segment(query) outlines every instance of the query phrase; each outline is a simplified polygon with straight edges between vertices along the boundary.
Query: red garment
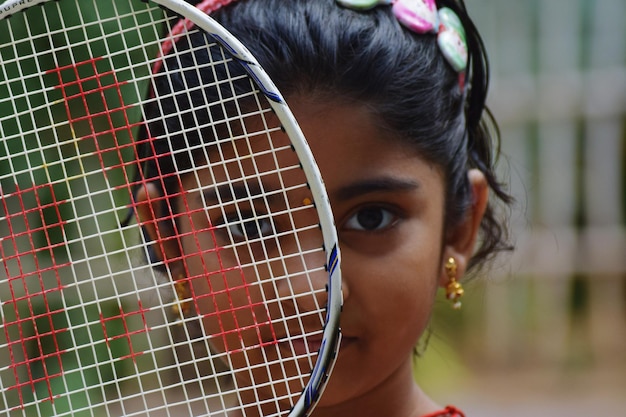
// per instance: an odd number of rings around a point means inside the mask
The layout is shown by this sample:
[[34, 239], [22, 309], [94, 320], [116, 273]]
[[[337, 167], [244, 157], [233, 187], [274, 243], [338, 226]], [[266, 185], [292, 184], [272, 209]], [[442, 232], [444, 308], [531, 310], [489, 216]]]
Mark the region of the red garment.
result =
[[460, 410], [453, 406], [448, 406], [443, 410], [439, 411], [422, 416], [424, 417], [465, 417], [465, 414]]

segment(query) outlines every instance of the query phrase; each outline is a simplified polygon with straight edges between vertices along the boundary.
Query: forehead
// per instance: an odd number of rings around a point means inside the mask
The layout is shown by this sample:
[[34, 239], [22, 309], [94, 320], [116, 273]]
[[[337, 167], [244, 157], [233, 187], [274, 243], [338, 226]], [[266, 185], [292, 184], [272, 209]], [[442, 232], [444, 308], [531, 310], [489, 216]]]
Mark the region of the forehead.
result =
[[339, 101], [325, 101], [302, 98], [292, 98], [290, 105], [305, 135], [328, 188], [338, 187], [346, 183], [376, 178], [397, 178], [416, 183], [434, 182], [438, 187], [443, 187], [443, 174], [440, 168], [421, 157], [412, 144], [403, 140], [382, 126], [375, 115], [367, 106]]
[[[403, 141], [381, 126], [376, 117], [366, 106], [338, 101], [326, 101], [301, 97], [291, 97], [289, 104], [308, 142], [329, 192], [351, 183], [394, 179], [398, 182], [429, 184], [443, 187], [441, 170], [419, 156], [411, 144]], [[233, 182], [248, 178], [255, 178], [262, 186], [273, 188], [286, 187], [304, 181], [297, 157], [291, 148], [289, 138], [280, 128], [280, 123], [270, 111], [262, 115], [251, 116], [228, 127], [220, 140], [205, 147], [200, 158], [196, 157], [196, 165], [193, 176], [204, 186]], [[267, 126], [271, 127], [270, 132], [264, 131]]]

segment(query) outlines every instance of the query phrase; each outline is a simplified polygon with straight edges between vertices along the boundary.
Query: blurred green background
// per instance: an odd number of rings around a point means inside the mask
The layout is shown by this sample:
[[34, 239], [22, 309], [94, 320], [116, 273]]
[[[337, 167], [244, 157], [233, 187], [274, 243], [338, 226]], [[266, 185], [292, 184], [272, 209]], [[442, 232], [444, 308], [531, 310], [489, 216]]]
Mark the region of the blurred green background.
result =
[[626, 2], [622, 0], [465, 0], [468, 8], [484, 38], [492, 64], [492, 88], [488, 101], [502, 129], [503, 173], [509, 176], [517, 204], [512, 214], [512, 232], [517, 247], [514, 254], [502, 257], [468, 284], [462, 312], [452, 311], [443, 299], [434, 317], [432, 343], [424, 358], [417, 363], [418, 378], [442, 403], [456, 402], [471, 416], [524, 416], [535, 415], [578, 417], [625, 414], [626, 404], [626, 29]]
[[[151, 69], [143, 54], [156, 57], [162, 27], [150, 17], [164, 15], [159, 9], [147, 10], [145, 3], [120, 0], [113, 3], [81, 2], [78, 10], [72, 2], [54, 2], [28, 9], [29, 25], [21, 14], [0, 21], [0, 312], [2, 323], [0, 334], [0, 415], [19, 416], [86, 415], [100, 412], [103, 400], [120, 396], [116, 378], [131, 381], [139, 366], [136, 351], [145, 341], [145, 319], [137, 311], [138, 294], [132, 292], [133, 280], [119, 272], [131, 268], [130, 246], [122, 241], [138, 242], [138, 230], [120, 231], [120, 223], [128, 213], [129, 195], [126, 177], [133, 175], [135, 154], [130, 146], [132, 133], [141, 117], [140, 107], [133, 105], [146, 94]], [[62, 19], [68, 26], [88, 22], [97, 22], [65, 33], [57, 30]], [[143, 64], [123, 70], [111, 71], [113, 65], [125, 65], [130, 61]], [[153, 42], [150, 52], [135, 47], [142, 41]], [[112, 63], [98, 58], [113, 50]], [[27, 34], [34, 37], [33, 43], [18, 41]], [[114, 19], [117, 13], [128, 13], [122, 20]], [[141, 79], [136, 84], [123, 81], [134, 78]], [[17, 41], [6, 42], [9, 33]], [[24, 77], [19, 80], [11, 78], [19, 73]]]

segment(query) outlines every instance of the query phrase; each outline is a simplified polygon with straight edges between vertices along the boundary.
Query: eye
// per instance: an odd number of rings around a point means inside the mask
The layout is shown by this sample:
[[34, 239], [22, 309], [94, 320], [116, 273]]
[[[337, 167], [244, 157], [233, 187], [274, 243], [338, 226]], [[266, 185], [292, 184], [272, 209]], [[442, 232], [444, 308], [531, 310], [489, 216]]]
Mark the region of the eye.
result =
[[250, 212], [245, 213], [241, 212], [241, 217], [235, 215], [227, 218], [225, 224], [233, 238], [236, 240], [253, 240], [273, 234], [273, 227], [272, 223], [268, 217], [260, 217]]
[[396, 219], [396, 215], [389, 210], [383, 207], [376, 207], [366, 207], [361, 209], [352, 215], [345, 223], [344, 227], [348, 229], [362, 231], [375, 231], [384, 229], [392, 225]]

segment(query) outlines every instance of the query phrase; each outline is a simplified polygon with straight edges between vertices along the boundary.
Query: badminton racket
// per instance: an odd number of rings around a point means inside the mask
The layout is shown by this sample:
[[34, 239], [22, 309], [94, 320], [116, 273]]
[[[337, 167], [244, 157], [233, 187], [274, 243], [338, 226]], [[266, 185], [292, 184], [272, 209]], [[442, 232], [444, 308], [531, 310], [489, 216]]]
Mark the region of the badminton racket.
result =
[[311, 152], [283, 97], [247, 49], [207, 14], [230, 1], [205, 1], [199, 9], [181, 0], [9, 0], [0, 5], [0, 409], [10, 416], [197, 416], [301, 416], [310, 414], [332, 369], [340, 337], [341, 282], [335, 228], [325, 189]]

